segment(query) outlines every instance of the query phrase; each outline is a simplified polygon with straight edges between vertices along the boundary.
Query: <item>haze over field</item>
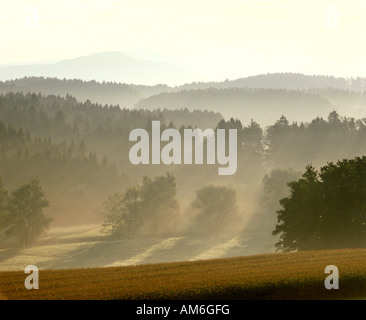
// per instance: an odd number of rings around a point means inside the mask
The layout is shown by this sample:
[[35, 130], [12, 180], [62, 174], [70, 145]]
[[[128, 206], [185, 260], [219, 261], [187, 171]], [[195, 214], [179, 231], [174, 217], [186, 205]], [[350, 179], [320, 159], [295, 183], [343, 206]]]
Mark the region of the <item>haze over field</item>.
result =
[[[110, 0], [37, 1], [14, 0], [0, 10], [0, 29], [7, 30], [0, 39], [0, 244], [0, 270], [22, 269], [26, 264], [35, 264], [42, 268], [65, 268], [111, 266], [173, 261], [194, 260], [273, 252], [277, 238], [271, 234], [276, 225], [279, 200], [289, 195], [288, 182], [298, 180], [309, 163], [318, 168], [331, 162], [366, 154], [366, 46], [364, 39], [366, 3], [358, 0], [341, 1], [239, 0], [220, 1]], [[132, 165], [129, 155], [133, 143], [129, 135], [134, 128], [144, 129], [149, 137], [148, 160], [152, 149], [152, 121], [159, 121], [162, 130], [177, 129], [179, 133], [195, 128], [221, 130], [237, 129], [237, 169], [234, 175], [218, 176], [218, 164], [181, 165]], [[49, 231], [23, 236], [14, 216], [25, 212], [21, 200], [32, 194], [35, 189], [43, 200], [38, 211], [52, 218]], [[169, 143], [163, 140], [158, 151]], [[47, 218], [39, 225], [47, 226]]]
[[82, 227], [54, 228], [42, 238], [38, 246], [32, 248], [20, 250], [14, 249], [0, 249], [0, 271], [15, 270], [23, 270], [25, 265], [35, 264], [41, 269], [59, 269], [122, 266], [162, 262], [183, 261], [191, 261], [247, 255], [274, 252], [273, 242], [269, 240], [264, 241], [261, 236], [248, 231], [247, 236], [207, 238], [200, 236], [177, 236], [169, 238], [144, 238], [132, 240], [117, 240], [113, 241], [103, 238], [103, 234], [100, 234], [98, 225], [87, 225]]

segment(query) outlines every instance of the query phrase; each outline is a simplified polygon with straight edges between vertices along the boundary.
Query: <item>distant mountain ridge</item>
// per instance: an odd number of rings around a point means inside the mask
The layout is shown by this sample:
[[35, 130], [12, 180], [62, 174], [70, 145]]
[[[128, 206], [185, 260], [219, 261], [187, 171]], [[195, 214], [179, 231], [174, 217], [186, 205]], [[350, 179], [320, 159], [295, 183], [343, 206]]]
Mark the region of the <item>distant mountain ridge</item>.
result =
[[132, 83], [141, 84], [150, 84], [170, 82], [178, 78], [184, 78], [187, 72], [182, 67], [175, 65], [162, 62], [158, 62], [135, 59], [119, 52], [102, 52], [76, 58], [72, 59], [63, 60], [54, 63], [40, 64], [14, 65], [4, 66], [0, 66], [0, 80], [3, 81], [26, 77], [47, 77], [63, 79], [81, 79], [87, 81], [95, 80], [100, 82], [107, 81]]
[[67, 79], [76, 79], [86, 81], [113, 82], [137, 85], [152, 86], [159, 84], [175, 85], [174, 90], [191, 89], [242, 87], [284, 89], [297, 89], [322, 88], [330, 87], [345, 90], [364, 91], [366, 87], [366, 78], [343, 78], [324, 75], [306, 75], [299, 73], [272, 73], [255, 75], [218, 82], [192, 82], [192, 75], [186, 67], [162, 61], [153, 61], [138, 59], [120, 52], [111, 51], [96, 53], [74, 58], [61, 60], [57, 62], [0, 65], [0, 81], [6, 81], [28, 77], [37, 77]]

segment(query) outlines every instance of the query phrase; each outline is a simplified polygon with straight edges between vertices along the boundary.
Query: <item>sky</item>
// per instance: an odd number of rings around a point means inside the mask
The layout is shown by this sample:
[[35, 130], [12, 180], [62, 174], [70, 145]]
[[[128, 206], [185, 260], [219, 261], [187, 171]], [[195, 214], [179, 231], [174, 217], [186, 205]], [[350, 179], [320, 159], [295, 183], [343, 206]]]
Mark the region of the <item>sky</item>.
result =
[[323, 0], [146, 0], [13, 0], [2, 4], [0, 11], [0, 64], [13, 64], [57, 61], [105, 51], [119, 51], [135, 58], [177, 64], [191, 70], [197, 80], [222, 80], [269, 72], [301, 72], [307, 74], [325, 74], [339, 76], [366, 76], [366, 43], [365, 39], [366, 23], [366, 0], [327, 1]]

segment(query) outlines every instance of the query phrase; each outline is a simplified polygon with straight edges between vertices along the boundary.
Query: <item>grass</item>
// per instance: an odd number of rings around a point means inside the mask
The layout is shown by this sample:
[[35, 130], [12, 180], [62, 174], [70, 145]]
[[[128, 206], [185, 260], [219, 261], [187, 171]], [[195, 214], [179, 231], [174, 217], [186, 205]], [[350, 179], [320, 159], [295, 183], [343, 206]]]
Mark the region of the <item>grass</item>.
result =
[[[98, 299], [231, 299], [343, 299], [366, 298], [366, 249], [348, 249], [346, 250], [314, 251], [261, 255], [200, 261], [167, 263], [133, 266], [81, 269], [39, 270], [39, 290], [27, 290], [24, 286], [24, 281], [27, 275], [22, 271], [0, 272], [0, 298], [21, 300], [26, 299]], [[336, 265], [339, 270], [339, 290], [326, 290], [323, 282], [327, 276], [324, 272], [326, 265]]]

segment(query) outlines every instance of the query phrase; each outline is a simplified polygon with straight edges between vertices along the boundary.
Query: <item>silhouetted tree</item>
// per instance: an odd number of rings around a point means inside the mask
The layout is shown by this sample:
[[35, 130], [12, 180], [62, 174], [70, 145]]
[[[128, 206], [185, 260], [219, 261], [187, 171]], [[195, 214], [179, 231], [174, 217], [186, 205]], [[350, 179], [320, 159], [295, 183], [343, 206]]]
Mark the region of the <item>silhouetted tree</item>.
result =
[[115, 194], [109, 197], [105, 203], [105, 209], [106, 219], [103, 225], [106, 231], [111, 233], [114, 237], [119, 238], [126, 236], [131, 236], [144, 235], [153, 236], [169, 232], [176, 222], [179, 216], [180, 209], [178, 201], [176, 198], [176, 187], [175, 178], [172, 174], [168, 173], [164, 175], [156, 177], [153, 179], [145, 176], [141, 185], [128, 188], [123, 194]]
[[279, 200], [282, 208], [278, 212], [278, 223], [272, 234], [280, 234], [280, 239], [276, 245], [277, 249], [285, 251], [300, 250], [346, 248], [362, 247], [366, 246], [366, 157], [358, 157], [351, 160], [343, 160], [336, 163], [329, 163], [318, 171], [312, 166], [307, 166], [306, 170], [301, 178], [288, 184], [291, 190], [291, 196]]
[[43, 212], [43, 209], [49, 205], [49, 203], [37, 180], [33, 179], [30, 183], [24, 184], [9, 195], [9, 213], [6, 219], [6, 237], [13, 236], [18, 238], [20, 247], [25, 248], [31, 247], [36, 239], [42, 232], [48, 228], [52, 219]]

